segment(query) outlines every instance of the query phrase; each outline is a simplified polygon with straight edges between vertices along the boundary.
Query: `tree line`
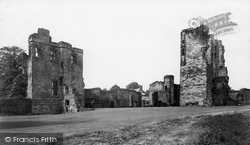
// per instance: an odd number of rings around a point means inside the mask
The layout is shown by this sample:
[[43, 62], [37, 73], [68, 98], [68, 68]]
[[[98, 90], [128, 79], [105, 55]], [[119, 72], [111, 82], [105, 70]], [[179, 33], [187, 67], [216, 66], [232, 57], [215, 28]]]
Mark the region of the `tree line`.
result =
[[20, 48], [15, 46], [10, 46], [12, 47], [4, 47], [0, 48], [0, 98], [14, 98], [12, 99], [26, 98], [27, 86], [27, 78], [28, 80], [27, 71], [27, 64], [28, 56], [23, 49]]

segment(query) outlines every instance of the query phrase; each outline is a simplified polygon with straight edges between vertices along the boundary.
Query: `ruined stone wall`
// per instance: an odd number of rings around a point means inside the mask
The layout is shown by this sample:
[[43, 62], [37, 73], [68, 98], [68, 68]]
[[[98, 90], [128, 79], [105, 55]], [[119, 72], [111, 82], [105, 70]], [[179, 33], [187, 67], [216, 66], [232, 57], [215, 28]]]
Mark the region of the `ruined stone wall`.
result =
[[227, 67], [225, 67], [225, 63], [224, 54], [225, 50], [221, 40], [212, 39], [210, 42], [211, 52], [212, 50], [211, 56], [213, 57], [211, 57], [213, 64], [213, 70], [212, 85], [211, 83], [212, 89], [211, 87], [213, 105], [217, 106], [226, 105], [227, 105], [229, 96], [229, 91], [230, 89], [228, 84], [229, 80], [228, 74], [227, 71]]
[[[84, 106], [84, 85], [82, 76], [83, 64], [82, 60], [83, 56], [83, 51], [77, 48], [73, 48], [69, 43], [64, 42], [54, 43], [56, 42], [51, 42], [51, 38], [48, 30], [42, 29], [38, 29], [38, 33], [31, 34], [29, 38], [29, 49], [28, 72], [28, 81], [27, 98], [31, 98], [33, 100], [32, 111], [33, 113], [42, 114], [51, 113], [74, 112], [81, 110]], [[74, 59], [72, 58], [74, 55]]]
[[[183, 30], [181, 33], [181, 48], [180, 87], [180, 94], [181, 98], [180, 105], [193, 104], [197, 104], [201, 106], [223, 105], [226, 103], [225, 99], [228, 95], [228, 82], [227, 69], [225, 65], [224, 53], [225, 51], [221, 41], [214, 39], [212, 35], [208, 35], [208, 28], [202, 25], [194, 29], [191, 28]], [[216, 86], [222, 84], [224, 85], [220, 89], [215, 87]], [[224, 77], [224, 79], [216, 78], [217, 77]], [[223, 100], [225, 101], [218, 101]]]
[[85, 92], [85, 102], [87, 106], [87, 107], [100, 108], [111, 108], [130, 107], [140, 107], [141, 105], [141, 98], [140, 94], [133, 90], [116, 88], [117, 89], [112, 89], [109, 91], [100, 90], [96, 89], [86, 89]]
[[171, 105], [170, 98], [171, 100], [170, 96], [167, 91], [158, 91], [158, 101], [157, 106], [170, 106]]
[[172, 105], [173, 106], [177, 104], [178, 104], [179, 100], [175, 96], [174, 80], [174, 76], [172, 75], [166, 75], [165, 77], [164, 75], [164, 80], [163, 82], [159, 81], [155, 81], [155, 82], [149, 85], [149, 102], [150, 106], [168, 106]]
[[227, 105], [227, 103], [229, 95], [228, 78], [227, 76], [222, 76], [224, 77], [214, 77], [213, 80], [212, 84], [213, 88], [212, 87], [212, 92], [213, 96], [212, 94], [213, 105], [216, 106]]
[[221, 40], [212, 39], [210, 42], [210, 46], [212, 49], [211, 48], [212, 54], [211, 53], [212, 57], [213, 58], [211, 58], [213, 62], [213, 72], [214, 72], [213, 76], [215, 77], [228, 76], [227, 71], [227, 67], [225, 67], [225, 63], [224, 54], [225, 50]]
[[167, 75], [165, 76], [164, 77], [164, 89], [167, 94], [166, 96], [169, 98], [168, 103], [169, 101], [171, 106], [172, 105], [176, 104], [176, 100], [174, 98], [174, 76], [172, 75]]
[[164, 90], [164, 82], [158, 81], [153, 82], [155, 83], [150, 84], [149, 89], [149, 91], [153, 92], [156, 91], [160, 90]]
[[[152, 106], [157, 106], [161, 105], [166, 106], [170, 104], [168, 95], [165, 90], [164, 84], [165, 83], [160, 81], [157, 81], [153, 82], [153, 83], [149, 85], [149, 98], [150, 102], [149, 105]], [[159, 103], [160, 102], [162, 103]]]
[[243, 100], [242, 104], [245, 105], [249, 105], [250, 103], [250, 89], [241, 89], [240, 92], [240, 94], [244, 95], [243, 96]]
[[174, 106], [179, 106], [180, 104], [180, 85], [176, 84], [174, 84], [174, 98], [175, 102]]
[[212, 75], [210, 71], [208, 71], [208, 68], [209, 62], [211, 66], [211, 62], [208, 61], [209, 53], [207, 51], [209, 47], [208, 46], [209, 35], [208, 34], [208, 28], [204, 26], [200, 26], [195, 29], [189, 28], [191, 29], [186, 29], [181, 32], [181, 52], [180, 85], [180, 96], [181, 98], [180, 105], [185, 105], [186, 103], [193, 102], [193, 103], [198, 101], [199, 105], [203, 105], [210, 106], [211, 104], [211, 94], [209, 91], [210, 86], [208, 86], [210, 79], [211, 75]]

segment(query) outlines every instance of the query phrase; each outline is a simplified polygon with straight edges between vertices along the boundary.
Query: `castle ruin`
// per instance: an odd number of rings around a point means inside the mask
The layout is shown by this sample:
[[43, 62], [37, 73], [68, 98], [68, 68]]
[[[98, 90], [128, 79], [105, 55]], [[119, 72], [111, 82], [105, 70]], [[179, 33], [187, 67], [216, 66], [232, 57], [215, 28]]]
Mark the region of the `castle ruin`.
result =
[[149, 92], [150, 106], [178, 106], [179, 104], [179, 85], [175, 84], [174, 83], [174, 76], [172, 75], [168, 75], [164, 76], [164, 81], [155, 81], [154, 83], [150, 84], [149, 88]]
[[85, 89], [85, 107], [88, 108], [111, 108], [130, 107], [140, 107], [142, 106], [141, 93], [136, 91], [137, 90], [129, 89], [123, 89], [116, 85], [115, 85], [108, 90], [102, 90], [99, 88]]
[[221, 40], [217, 40], [212, 37], [214, 36], [208, 34], [209, 30], [207, 26], [202, 25], [194, 29], [192, 28], [186, 29], [181, 32], [181, 49], [180, 84], [180, 105], [183, 106], [189, 104], [196, 104], [202, 106], [225, 105], [227, 104], [227, 100], [229, 88], [228, 83], [229, 79], [225, 65], [224, 52], [224, 47], [222, 44]]
[[48, 30], [39, 28], [37, 33], [30, 35], [28, 40], [29, 46], [28, 73], [28, 79], [27, 98], [32, 99], [32, 114], [45, 114], [69, 112], [75, 112], [83, 109], [84, 105], [84, 93], [83, 70], [83, 50], [78, 48], [72, 47], [69, 43], [60, 41], [62, 42], [56, 43], [51, 41], [51, 37]]

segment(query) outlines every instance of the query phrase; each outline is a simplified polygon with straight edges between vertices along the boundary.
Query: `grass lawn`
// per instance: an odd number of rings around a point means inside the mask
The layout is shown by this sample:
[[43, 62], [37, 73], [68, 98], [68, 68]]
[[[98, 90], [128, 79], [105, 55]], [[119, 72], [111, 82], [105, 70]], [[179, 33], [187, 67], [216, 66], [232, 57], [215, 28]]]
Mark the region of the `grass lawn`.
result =
[[149, 122], [147, 123], [130, 125], [125, 127], [110, 131], [96, 131], [96, 132], [80, 134], [65, 138], [64, 143], [67, 144], [133, 144], [163, 144], [161, 145], [170, 144], [188, 144], [192, 145], [205, 144], [226, 144], [231, 145], [240, 144], [238, 145], [250, 144], [250, 111], [246, 111], [239, 113], [215, 115], [202, 115], [181, 117], [170, 119], [162, 119], [158, 121]]
[[200, 120], [193, 124], [192, 125], [188, 134], [190, 137], [188, 141], [188, 143], [193, 144], [204, 144], [202, 145], [211, 144], [217, 144], [238, 145], [249, 145], [250, 143], [250, 112], [244, 112], [246, 113], [241, 113], [222, 115], [212, 116], [208, 116]]

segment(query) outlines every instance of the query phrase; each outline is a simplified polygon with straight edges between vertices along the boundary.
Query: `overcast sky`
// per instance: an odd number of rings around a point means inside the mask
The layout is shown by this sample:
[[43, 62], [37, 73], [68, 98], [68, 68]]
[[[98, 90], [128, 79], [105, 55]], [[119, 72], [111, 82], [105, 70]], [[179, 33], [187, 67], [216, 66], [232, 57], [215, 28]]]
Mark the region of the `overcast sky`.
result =
[[225, 58], [229, 76], [229, 85], [236, 90], [243, 87], [250, 88], [250, 0], [212, 0], [208, 1], [198, 0], [119, 0], [34, 0], [0, 0], [0, 47], [9, 46], [17, 46], [27, 50], [28, 46], [28, 38], [30, 34], [36, 33], [38, 28], [42, 28], [49, 29], [52, 41], [56, 42], [63, 41], [71, 43], [72, 46], [80, 48], [84, 50], [83, 76], [85, 83], [85, 88], [99, 87], [108, 89], [115, 84], [123, 88], [128, 84], [132, 82], [137, 82], [142, 85], [144, 90], [148, 89], [150, 84], [156, 81], [162, 81], [164, 76], [172, 74], [175, 78], [175, 83], [179, 84], [180, 66], [180, 32], [184, 29], [188, 28], [188, 21], [192, 18], [200, 17], [209, 18], [224, 13], [231, 12], [230, 20], [238, 24], [236, 33], [218, 37], [222, 40], [225, 47]]

